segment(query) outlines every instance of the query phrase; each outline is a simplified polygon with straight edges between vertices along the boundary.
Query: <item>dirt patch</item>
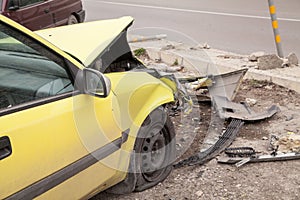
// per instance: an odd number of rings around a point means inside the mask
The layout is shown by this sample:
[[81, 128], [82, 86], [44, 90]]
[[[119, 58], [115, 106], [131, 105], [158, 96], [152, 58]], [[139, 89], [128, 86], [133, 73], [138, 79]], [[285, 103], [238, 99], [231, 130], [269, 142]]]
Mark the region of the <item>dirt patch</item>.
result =
[[[218, 164], [216, 158], [201, 166], [188, 166], [176, 169], [171, 174], [164, 182], [146, 191], [138, 193], [134, 193], [126, 195], [114, 195], [103, 192], [92, 198], [93, 200], [100, 199], [160, 199], [164, 200], [173, 199], [271, 199], [300, 199], [300, 160], [249, 164], [244, 165], [240, 168], [230, 165]], [[246, 80], [242, 84], [238, 93], [235, 99], [236, 102], [244, 101], [248, 98], [256, 100], [252, 108], [257, 111], [266, 109], [273, 104], [275, 104], [280, 107], [281, 111], [271, 118], [266, 120], [254, 123], [248, 123], [244, 125], [232, 146], [250, 146], [262, 154], [269, 154], [269, 139], [271, 135], [300, 134], [300, 95], [293, 91], [271, 83], [252, 80]], [[200, 148], [206, 133], [211, 124], [211, 114], [212, 112], [210, 104], [202, 103], [188, 116], [184, 118], [193, 122], [188, 125], [181, 124], [181, 115], [177, 115], [171, 116], [176, 126], [178, 135], [177, 136], [178, 150], [185, 147], [185, 143], [189, 144], [189, 148], [180, 158], [185, 158], [197, 152]], [[190, 136], [189, 133], [195, 133]]]

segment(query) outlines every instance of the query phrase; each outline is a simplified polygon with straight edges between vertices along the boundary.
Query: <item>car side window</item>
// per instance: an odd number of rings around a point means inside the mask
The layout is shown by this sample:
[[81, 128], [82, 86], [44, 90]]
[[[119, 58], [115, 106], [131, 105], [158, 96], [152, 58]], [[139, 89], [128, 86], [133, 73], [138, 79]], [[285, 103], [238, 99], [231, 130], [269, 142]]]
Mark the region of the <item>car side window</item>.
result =
[[19, 5], [20, 7], [24, 7], [27, 6], [41, 2], [44, 2], [46, 0], [20, 0], [19, 3], [20, 1]]
[[72, 92], [74, 89], [72, 82], [69, 77], [67, 70], [52, 60], [44, 56], [36, 50], [29, 46], [5, 33], [0, 28], [0, 111], [12, 107], [26, 103], [67, 93]]

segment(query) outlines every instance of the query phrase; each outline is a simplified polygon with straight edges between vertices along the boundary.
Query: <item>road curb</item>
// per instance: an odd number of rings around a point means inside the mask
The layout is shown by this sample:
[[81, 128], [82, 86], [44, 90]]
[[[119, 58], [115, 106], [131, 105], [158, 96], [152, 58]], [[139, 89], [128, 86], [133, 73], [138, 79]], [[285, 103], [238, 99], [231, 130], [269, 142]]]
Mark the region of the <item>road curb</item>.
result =
[[[155, 48], [146, 48], [146, 50], [150, 59], [160, 61], [169, 65], [172, 65], [177, 60], [178, 64], [184, 66], [188, 70], [197, 71], [196, 76], [201, 76], [206, 75], [210, 69], [210, 74], [219, 73], [224, 73], [236, 70], [241, 69], [241, 66], [237, 66], [226, 64], [225, 62], [221, 64], [199, 58], [186, 58], [185, 56], [179, 55], [174, 51], [170, 50], [162, 50]], [[290, 89], [300, 93], [300, 67], [295, 67], [297, 72], [298, 74], [289, 75], [281, 73], [282, 69], [272, 70], [261, 70], [250, 68], [249, 69], [244, 79], [266, 80], [279, 85]], [[215, 69], [211, 69], [213, 65]], [[193, 60], [191, 63], [191, 59]], [[201, 66], [203, 67], [196, 67]]]

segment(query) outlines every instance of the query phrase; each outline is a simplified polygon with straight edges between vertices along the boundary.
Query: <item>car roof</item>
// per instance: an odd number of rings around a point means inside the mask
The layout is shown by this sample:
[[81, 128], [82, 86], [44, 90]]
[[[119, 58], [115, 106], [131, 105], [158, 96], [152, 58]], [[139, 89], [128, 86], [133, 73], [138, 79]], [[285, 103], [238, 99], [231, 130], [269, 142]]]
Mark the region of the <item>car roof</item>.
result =
[[78, 59], [86, 66], [90, 65], [118, 36], [131, 25], [134, 19], [129, 16], [116, 19], [111, 19], [91, 22], [87, 22], [73, 25], [59, 27], [41, 30], [34, 32], [36, 33], [56, 46], [66, 52], [70, 54]]

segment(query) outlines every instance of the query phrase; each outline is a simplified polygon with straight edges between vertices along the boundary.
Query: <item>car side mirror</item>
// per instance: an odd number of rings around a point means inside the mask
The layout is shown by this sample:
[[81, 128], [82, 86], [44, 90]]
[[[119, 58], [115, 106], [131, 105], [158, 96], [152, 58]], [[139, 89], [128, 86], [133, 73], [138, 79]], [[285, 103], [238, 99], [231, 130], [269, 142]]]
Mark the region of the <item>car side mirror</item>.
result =
[[85, 93], [88, 94], [95, 96], [102, 97], [107, 97], [109, 94], [111, 90], [111, 83], [109, 79], [105, 75], [98, 71], [94, 69], [88, 68], [84, 68], [83, 70], [84, 90]]

